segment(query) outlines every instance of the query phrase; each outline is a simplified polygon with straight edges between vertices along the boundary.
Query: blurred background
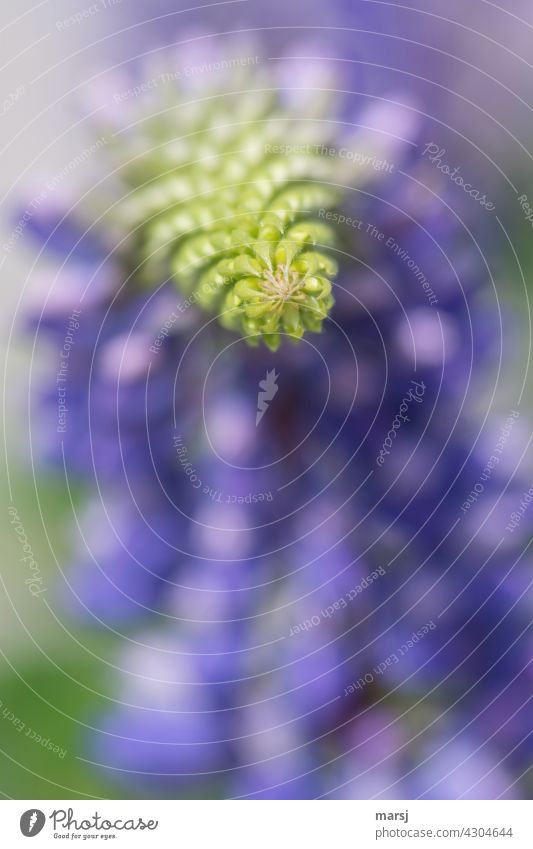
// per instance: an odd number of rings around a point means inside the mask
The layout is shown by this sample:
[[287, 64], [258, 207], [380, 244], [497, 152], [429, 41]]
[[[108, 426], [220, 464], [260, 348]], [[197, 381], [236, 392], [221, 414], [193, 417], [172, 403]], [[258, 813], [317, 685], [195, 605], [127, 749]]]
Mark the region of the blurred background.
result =
[[[100, 0], [93, 4], [52, 0], [0, 10], [1, 78], [0, 261], [3, 289], [4, 424], [0, 646], [0, 790], [5, 798], [373, 798], [530, 798], [531, 789], [531, 485], [530, 281], [533, 273], [533, 109], [530, 53], [533, 13], [526, 0], [449, 2], [235, 0], [196, 7], [171, 1]], [[178, 322], [144, 419], [144, 359], [122, 341], [127, 333], [155, 339], [174, 302], [165, 289], [156, 305], [119, 305], [109, 319], [109, 281], [100, 279], [100, 252], [112, 266], [114, 230], [91, 226], [122, 192], [120, 161], [153, 142], [139, 115], [168, 107], [173, 89], [151, 93], [148, 105], [130, 91], [168, 68], [180, 69], [238, 55], [259, 57], [261, 72], [282, 63], [276, 84], [283, 93], [297, 79], [312, 103], [318, 90], [341, 92], [345, 102], [327, 118], [344, 130], [382, 133], [393, 168], [343, 201], [339, 211], [365, 222], [362, 233], [337, 225], [343, 259], [334, 326], [310, 346], [252, 353], [230, 336], [185, 346], [192, 318]], [[69, 331], [76, 355], [68, 437], [62, 442], [50, 427], [59, 355]], [[375, 459], [414, 379], [426, 387], [381, 471]], [[236, 495], [229, 511], [192, 491], [176, 458], [175, 434], [181, 434], [196, 474], [213, 491]], [[272, 367], [280, 374], [279, 391], [260, 436], [254, 422], [259, 382]], [[93, 285], [77, 328], [68, 324], [86, 280]], [[411, 273], [413, 260], [439, 299], [436, 310]], [[123, 151], [107, 141], [111, 133], [138, 121]], [[368, 232], [372, 223], [405, 252], [394, 254]], [[273, 492], [278, 496], [247, 510], [246, 495]], [[148, 454], [146, 433], [166, 450]], [[202, 97], [202, 85], [193, 74], [192, 97]], [[243, 85], [229, 73], [219, 86]], [[290, 115], [298, 96], [281, 101]]]

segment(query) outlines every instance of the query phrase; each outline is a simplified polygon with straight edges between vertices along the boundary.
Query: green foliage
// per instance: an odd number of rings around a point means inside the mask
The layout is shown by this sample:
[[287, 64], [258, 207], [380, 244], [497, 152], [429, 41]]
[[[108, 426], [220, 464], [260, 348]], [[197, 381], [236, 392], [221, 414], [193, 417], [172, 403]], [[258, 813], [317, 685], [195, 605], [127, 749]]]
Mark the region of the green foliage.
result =
[[[102, 689], [101, 663], [87, 652], [75, 652], [71, 645], [70, 656], [58, 658], [59, 664], [48, 663], [42, 656], [20, 665], [15, 673], [4, 664], [0, 665], [0, 689], [2, 704], [0, 715], [0, 734], [2, 742], [0, 748], [0, 794], [16, 799], [99, 798], [123, 798], [124, 788], [110, 784], [102, 773], [78, 757], [91, 759], [88, 744], [90, 723], [97, 721], [102, 712], [109, 707], [109, 701], [97, 695]], [[82, 638], [86, 646], [96, 652], [110, 652], [110, 646], [103, 640], [84, 634]], [[60, 752], [51, 750], [54, 745]]]

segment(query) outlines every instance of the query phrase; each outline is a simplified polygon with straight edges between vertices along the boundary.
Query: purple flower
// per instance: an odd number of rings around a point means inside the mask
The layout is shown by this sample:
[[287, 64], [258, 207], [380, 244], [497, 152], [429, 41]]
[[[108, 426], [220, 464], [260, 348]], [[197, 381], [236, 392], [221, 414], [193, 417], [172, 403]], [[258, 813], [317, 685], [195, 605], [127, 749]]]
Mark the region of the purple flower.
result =
[[[265, 798], [490, 798], [527, 795], [527, 783], [517, 781], [532, 760], [525, 708], [531, 682], [526, 668], [529, 589], [525, 550], [530, 525], [527, 504], [517, 513], [529, 483], [519, 460], [508, 465], [514, 425], [507, 423], [503, 442], [497, 424], [475, 420], [470, 399], [480, 392], [480, 379], [497, 373], [504, 319], [493, 299], [483, 258], [447, 202], [453, 187], [431, 170], [415, 141], [392, 144], [393, 163], [376, 147], [376, 182], [347, 191], [335, 219], [342, 270], [336, 285], [336, 306], [322, 333], [272, 352], [249, 348], [235, 334], [220, 328], [161, 277], [147, 290], [125, 260], [108, 259], [106, 240], [97, 234], [86, 238], [73, 220], [45, 207], [31, 228], [50, 247], [70, 254], [43, 310], [32, 314], [31, 329], [51, 345], [51, 387], [37, 393], [46, 435], [45, 457], [91, 490], [91, 505], [77, 527], [79, 553], [66, 576], [62, 602], [83, 619], [113, 627], [142, 617], [143, 629], [132, 634], [119, 662], [114, 706], [99, 718], [89, 760], [119, 782], [153, 795]], [[407, 110], [384, 106], [357, 113], [363, 125], [410, 136], [414, 129]], [[278, 386], [257, 418], [262, 383], [274, 371]], [[139, 118], [136, 100], [113, 118]], [[142, 147], [153, 127], [130, 143]], [[196, 78], [192, 96], [203, 87]]]

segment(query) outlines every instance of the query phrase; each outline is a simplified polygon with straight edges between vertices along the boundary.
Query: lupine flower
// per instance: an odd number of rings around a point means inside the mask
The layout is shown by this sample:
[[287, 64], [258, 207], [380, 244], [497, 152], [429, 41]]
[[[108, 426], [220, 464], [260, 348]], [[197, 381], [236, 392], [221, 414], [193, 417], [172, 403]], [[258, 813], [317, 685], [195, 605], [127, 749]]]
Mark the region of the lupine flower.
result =
[[[179, 87], [128, 100], [104, 122], [104, 131], [117, 133], [112, 146], [123, 191], [100, 213], [105, 239], [56, 216], [35, 219], [35, 231], [70, 257], [35, 327], [61, 347], [69, 310], [81, 309], [66, 385], [66, 426], [47, 447], [48, 458], [93, 488], [93, 502], [79, 528], [81, 553], [68, 577], [70, 610], [105, 625], [140, 619], [143, 627], [122, 657], [114, 707], [102, 718], [87, 759], [123, 783], [149, 794], [266, 798], [466, 797], [518, 794], [511, 777], [524, 771], [531, 755], [524, 724], [526, 600], [514, 608], [500, 587], [514, 573], [518, 588], [526, 584], [518, 535], [495, 553], [487, 525], [504, 532], [509, 510], [526, 484], [499, 468], [487, 479], [483, 499], [466, 511], [460, 509], [486, 463], [475, 426], [464, 413], [465, 401], [480, 370], [490, 368], [500, 319], [489, 306], [483, 264], [441, 200], [451, 188], [439, 184], [411, 148], [414, 127], [408, 111], [389, 105], [358, 115], [359, 131], [344, 133], [331, 104], [312, 104], [293, 63], [264, 74], [196, 80], [188, 101]], [[348, 138], [365, 164], [349, 183], [340, 152]], [[273, 371], [279, 384], [258, 421], [259, 391]], [[57, 416], [55, 386], [43, 406], [52, 426]]]

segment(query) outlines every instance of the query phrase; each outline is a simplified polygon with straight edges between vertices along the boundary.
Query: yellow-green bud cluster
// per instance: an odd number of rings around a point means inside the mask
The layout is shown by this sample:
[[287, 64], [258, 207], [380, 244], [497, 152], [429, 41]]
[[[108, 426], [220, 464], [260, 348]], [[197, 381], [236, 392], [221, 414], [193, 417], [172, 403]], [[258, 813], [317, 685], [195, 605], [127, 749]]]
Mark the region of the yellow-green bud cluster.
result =
[[[333, 304], [332, 283], [338, 268], [329, 251], [334, 245], [333, 232], [318, 211], [332, 207], [337, 201], [332, 163], [319, 153], [320, 121], [291, 120], [285, 116], [272, 89], [254, 92], [222, 93], [195, 103], [172, 107], [170, 121], [168, 111], [145, 120], [143, 127], [144, 149], [139, 150], [137, 129], [137, 149], [132, 151], [126, 140], [122, 148], [122, 172], [130, 187], [114, 212], [127, 234], [127, 255], [136, 276], [153, 285], [170, 276], [186, 297], [204, 309], [217, 314], [222, 325], [243, 335], [250, 344], [264, 343], [275, 351], [284, 336], [299, 340], [306, 331], [319, 332]], [[307, 133], [313, 144], [297, 144]]]

